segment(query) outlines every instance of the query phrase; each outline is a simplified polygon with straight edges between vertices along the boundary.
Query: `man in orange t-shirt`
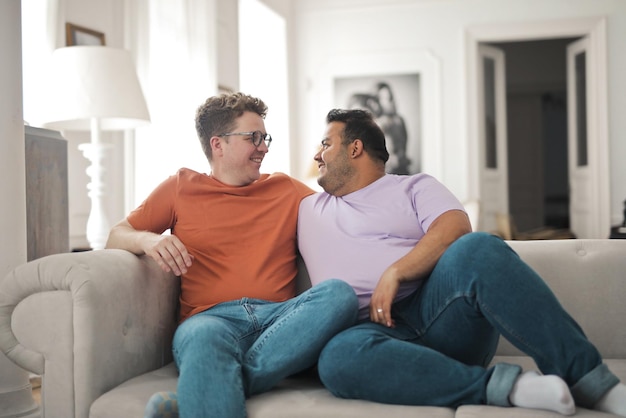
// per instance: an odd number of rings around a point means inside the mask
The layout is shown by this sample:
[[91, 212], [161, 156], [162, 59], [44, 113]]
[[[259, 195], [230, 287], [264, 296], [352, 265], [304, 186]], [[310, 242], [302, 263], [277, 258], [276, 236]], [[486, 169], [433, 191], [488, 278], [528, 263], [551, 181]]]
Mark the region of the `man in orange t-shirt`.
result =
[[[173, 351], [179, 374], [177, 393], [155, 393], [146, 406], [146, 416], [157, 417], [177, 408], [180, 417], [246, 418], [245, 398], [269, 390], [282, 379], [314, 365], [322, 348], [331, 337], [354, 323], [357, 315], [357, 298], [351, 287], [339, 280], [331, 280], [295, 296], [297, 212], [301, 199], [314, 192], [302, 183], [282, 173], [260, 174], [260, 167], [272, 139], [263, 126], [268, 107], [259, 99], [238, 92], [209, 98], [197, 111], [196, 127], [201, 144], [211, 166], [210, 175], [183, 168], [160, 184], [143, 203], [112, 228], [106, 248], [122, 248], [137, 254], [147, 254], [165, 270], [181, 276], [181, 322], [174, 336]], [[172, 235], [162, 235], [169, 229]]]

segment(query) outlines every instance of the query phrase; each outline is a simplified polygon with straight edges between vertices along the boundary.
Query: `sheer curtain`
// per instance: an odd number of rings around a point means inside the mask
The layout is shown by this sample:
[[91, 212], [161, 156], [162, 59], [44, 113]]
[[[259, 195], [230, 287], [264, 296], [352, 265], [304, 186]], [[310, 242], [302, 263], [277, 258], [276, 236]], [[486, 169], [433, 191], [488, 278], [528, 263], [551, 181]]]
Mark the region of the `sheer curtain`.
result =
[[126, 0], [125, 5], [125, 21], [126, 46], [135, 56], [140, 80], [147, 100], [151, 118], [151, 125], [127, 134], [126, 149], [126, 210], [131, 210], [139, 204], [157, 184], [183, 166], [202, 172], [210, 172], [210, 167], [197, 138], [194, 121], [196, 108], [210, 96], [217, 93], [216, 71], [217, 45], [217, 21], [216, 0]]

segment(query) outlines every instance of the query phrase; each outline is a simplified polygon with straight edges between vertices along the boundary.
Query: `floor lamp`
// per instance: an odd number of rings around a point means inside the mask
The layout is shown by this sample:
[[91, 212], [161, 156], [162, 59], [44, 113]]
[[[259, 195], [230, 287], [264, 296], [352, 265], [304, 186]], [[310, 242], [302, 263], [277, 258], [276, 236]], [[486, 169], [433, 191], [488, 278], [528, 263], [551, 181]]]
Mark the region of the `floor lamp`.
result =
[[125, 50], [102, 46], [72, 46], [58, 49], [53, 52], [50, 66], [51, 84], [52, 91], [49, 96], [50, 104], [46, 110], [46, 120], [43, 125], [48, 128], [65, 131], [91, 131], [91, 142], [78, 145], [80, 149], [91, 164], [86, 170], [91, 182], [87, 186], [89, 196], [91, 200], [91, 208], [87, 223], [87, 239], [92, 249], [100, 249], [104, 248], [110, 227], [107, 218], [104, 205], [106, 190], [103, 173], [103, 164], [109, 144], [103, 144], [101, 140], [102, 131], [133, 129], [149, 122], [149, 114], [130, 53]]

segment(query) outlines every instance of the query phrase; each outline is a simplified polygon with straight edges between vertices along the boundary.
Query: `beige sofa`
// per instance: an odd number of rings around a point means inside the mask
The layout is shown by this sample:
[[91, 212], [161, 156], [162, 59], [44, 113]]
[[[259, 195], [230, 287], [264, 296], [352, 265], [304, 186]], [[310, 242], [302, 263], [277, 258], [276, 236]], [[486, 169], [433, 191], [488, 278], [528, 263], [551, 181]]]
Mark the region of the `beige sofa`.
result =
[[[178, 278], [164, 273], [149, 259], [116, 249], [49, 256], [18, 267], [0, 282], [0, 349], [13, 361], [30, 372], [42, 375], [42, 417], [69, 418], [141, 417], [145, 403], [151, 394], [160, 390], [175, 390], [176, 372], [171, 361], [170, 344], [176, 321]], [[510, 245], [543, 276], [570, 313], [577, 319], [592, 341], [598, 346], [608, 365], [622, 380], [626, 380], [626, 240], [557, 240], [551, 241], [509, 241]], [[558, 417], [558, 414], [543, 411], [483, 406], [463, 406], [458, 409], [388, 405], [334, 398], [311, 376], [287, 379], [274, 390], [248, 400], [249, 417], [253, 418], [354, 417], [430, 417]], [[503, 340], [498, 349], [498, 359], [517, 363], [533, 369], [534, 363]], [[609, 415], [578, 408], [577, 417], [608, 417]], [[301, 286], [306, 286], [306, 275], [301, 278]]]

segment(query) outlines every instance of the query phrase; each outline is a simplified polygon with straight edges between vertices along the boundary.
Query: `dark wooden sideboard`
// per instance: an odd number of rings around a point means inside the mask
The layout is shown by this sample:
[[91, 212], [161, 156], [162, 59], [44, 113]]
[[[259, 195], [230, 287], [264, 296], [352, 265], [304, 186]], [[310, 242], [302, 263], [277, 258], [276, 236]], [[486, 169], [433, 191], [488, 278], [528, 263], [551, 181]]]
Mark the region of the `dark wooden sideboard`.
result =
[[52, 254], [69, 252], [68, 172], [67, 149], [67, 142], [57, 131], [25, 126], [25, 161], [26, 193], [27, 227], [27, 255], [28, 261]]

